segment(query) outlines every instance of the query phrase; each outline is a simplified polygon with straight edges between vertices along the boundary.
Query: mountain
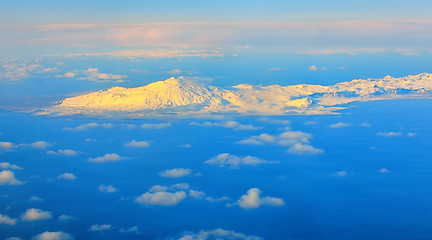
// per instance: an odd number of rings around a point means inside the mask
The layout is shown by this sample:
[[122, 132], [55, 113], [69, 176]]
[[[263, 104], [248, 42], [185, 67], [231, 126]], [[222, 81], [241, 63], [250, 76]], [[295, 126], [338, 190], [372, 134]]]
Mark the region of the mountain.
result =
[[133, 88], [114, 87], [104, 91], [100, 91], [65, 99], [59, 104], [43, 110], [38, 114], [65, 115], [75, 115], [110, 116], [117, 115], [134, 118], [163, 115], [189, 116], [201, 114], [222, 113], [232, 113], [250, 115], [275, 115], [298, 114], [332, 114], [336, 111], [342, 109], [341, 105], [356, 101], [365, 101], [381, 99], [424, 97], [430, 97], [432, 92], [432, 74], [423, 73], [418, 75], [412, 75], [400, 78], [395, 78], [388, 76], [381, 79], [358, 79], [329, 86], [303, 84], [288, 86], [273, 85], [269, 86], [255, 86], [244, 84], [234, 86], [229, 89], [223, 89], [205, 85], [187, 77], [171, 78], [164, 81], [155, 82], [145, 86]]

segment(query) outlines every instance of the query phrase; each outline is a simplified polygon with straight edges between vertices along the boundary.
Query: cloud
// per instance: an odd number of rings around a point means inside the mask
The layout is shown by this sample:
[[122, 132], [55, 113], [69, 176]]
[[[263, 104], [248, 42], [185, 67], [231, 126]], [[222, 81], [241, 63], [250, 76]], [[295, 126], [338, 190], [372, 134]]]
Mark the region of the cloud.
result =
[[140, 148], [144, 147], [148, 147], [151, 145], [146, 141], [140, 141], [132, 140], [131, 142], [125, 143], [125, 146], [130, 147], [135, 147]]
[[21, 170], [24, 169], [16, 165], [8, 163], [9, 162], [1, 162], [0, 165], [0, 169], [8, 169], [17, 170]]
[[340, 171], [330, 175], [332, 177], [344, 177], [348, 174], [347, 173], [344, 169], [343, 171]]
[[274, 124], [288, 125], [291, 124], [291, 121], [287, 120], [283, 120], [270, 118], [266, 117], [262, 117], [262, 118], [257, 119], [258, 121]]
[[113, 225], [107, 224], [102, 225], [96, 224], [92, 225], [88, 230], [90, 232], [98, 232], [105, 231], [113, 229], [112, 226]]
[[263, 160], [256, 157], [250, 156], [240, 157], [226, 153], [222, 153], [204, 162], [207, 164], [213, 165], [217, 165], [221, 167], [229, 166], [230, 168], [235, 169], [239, 167], [241, 165], [250, 165], [255, 166], [260, 164], [271, 163], [276, 163], [272, 161]]
[[156, 205], [165, 206], [170, 206], [175, 205], [179, 203], [185, 199], [187, 195], [184, 191], [178, 191], [174, 192], [147, 192], [143, 194], [135, 199], [136, 202], [142, 204]]
[[193, 198], [196, 199], [201, 199], [205, 197], [203, 196], [207, 195], [202, 191], [198, 191], [190, 189], [189, 192], [189, 194], [188, 195]]
[[266, 71], [271, 71], [269, 72], [276, 71], [282, 71], [287, 70], [285, 68], [273, 67], [266, 69]]
[[78, 155], [78, 152], [74, 150], [68, 149], [60, 149], [56, 152], [54, 151], [50, 151], [52, 150], [45, 152], [50, 155], [63, 156], [74, 156]]
[[86, 123], [88, 124], [83, 124], [78, 126], [74, 128], [68, 127], [63, 128], [63, 130], [70, 131], [81, 131], [88, 130], [88, 129], [100, 127], [105, 128], [110, 128], [114, 127], [114, 125], [109, 123], [104, 123], [100, 124], [96, 123]]
[[308, 69], [308, 71], [327, 71], [328, 69], [329, 68], [323, 67], [318, 67], [315, 65], [311, 65]]
[[390, 171], [389, 170], [385, 168], [382, 168], [378, 171], [381, 173], [389, 173]]
[[143, 129], [161, 129], [169, 127], [173, 126], [170, 124], [172, 123], [163, 123], [153, 124], [145, 123], [140, 126]]
[[10, 142], [1, 142], [0, 140], [0, 150], [4, 150], [9, 151], [16, 147], [17, 147], [14, 143]]
[[25, 213], [22, 216], [23, 221], [35, 221], [51, 219], [52, 217], [52, 213], [48, 211], [44, 211], [40, 209], [30, 208], [32, 209], [27, 209]]
[[359, 126], [364, 127], [371, 127], [371, 124], [367, 122], [362, 122], [364, 123], [360, 123]]
[[190, 148], [193, 146], [190, 144], [182, 144], [184, 145], [179, 145], [178, 147], [186, 148]]
[[297, 155], [306, 154], [319, 154], [324, 152], [324, 150], [313, 147], [313, 146], [301, 143], [296, 143], [287, 150], [288, 153], [299, 154]]
[[315, 121], [314, 121], [307, 121], [303, 124], [306, 125], [315, 125], [319, 123]]
[[402, 132], [398, 131], [400, 132], [393, 132], [389, 131], [391, 132], [379, 132], [375, 135], [379, 136], [390, 137], [395, 137], [402, 136]]
[[67, 54], [63, 57], [78, 57], [83, 56], [106, 57], [132, 58], [168, 58], [191, 57], [199, 57], [203, 58], [214, 57], [224, 57], [224, 54], [217, 50], [203, 49], [197, 50], [191, 49], [161, 48], [157, 49], [153, 49], [143, 50], [139, 49], [118, 51], [105, 52], [95, 53], [81, 53]]
[[284, 201], [280, 198], [270, 197], [261, 197], [261, 190], [257, 188], [252, 188], [248, 190], [246, 194], [241, 196], [241, 197], [237, 202], [237, 203], [241, 208], [246, 209], [253, 209], [258, 208], [263, 205], [277, 206], [281, 206], [285, 205]]
[[328, 127], [332, 128], [342, 128], [351, 126], [351, 123], [339, 122], [338, 123], [332, 124]]
[[4, 170], [0, 172], [0, 185], [20, 185], [25, 183], [16, 179], [14, 174], [12, 171], [8, 170]]
[[222, 228], [216, 228], [218, 229], [210, 230], [202, 230], [197, 233], [190, 232], [186, 232], [181, 235], [178, 239], [179, 240], [205, 240], [216, 239], [220, 240], [224, 239], [229, 240], [261, 240], [262, 238], [255, 236], [251, 235], [247, 235], [233, 231], [221, 229]]
[[29, 145], [33, 148], [40, 149], [44, 149], [49, 147], [52, 145], [48, 142], [44, 141], [39, 141], [32, 143]]
[[31, 78], [36, 74], [43, 74], [58, 71], [58, 69], [54, 68], [46, 68], [39, 64], [31, 60], [17, 59], [0, 59], [0, 81], [19, 81], [25, 79]]
[[75, 175], [72, 173], [62, 173], [64, 174], [60, 174], [58, 177], [58, 179], [65, 180], [75, 180], [77, 178], [76, 175]]
[[88, 161], [93, 162], [99, 163], [108, 162], [112, 162], [124, 160], [130, 159], [129, 158], [121, 156], [115, 153], [109, 153], [102, 156], [101, 156], [94, 158], [89, 158]]
[[187, 176], [191, 174], [192, 173], [192, 169], [187, 168], [173, 168], [175, 169], [170, 169], [162, 171], [159, 174], [160, 176], [168, 178], [177, 178]]
[[58, 221], [62, 222], [66, 222], [74, 220], [77, 220], [77, 218], [69, 215], [63, 214], [58, 217]]
[[40, 234], [32, 238], [34, 240], [72, 240], [74, 239], [73, 236], [67, 233], [61, 232], [60, 231], [56, 232], [50, 232], [46, 231], [46, 232]]
[[15, 225], [17, 221], [16, 219], [13, 219], [6, 215], [0, 214], [0, 224], [13, 225]]
[[183, 71], [179, 69], [176, 69], [169, 71], [166, 73], [173, 75], [179, 75], [183, 73]]
[[98, 188], [99, 191], [102, 192], [109, 193], [113, 193], [117, 191], [118, 189], [114, 187], [111, 185], [100, 185]]
[[57, 77], [73, 78], [79, 80], [83, 80], [95, 82], [124, 82], [123, 78], [124, 79], [128, 77], [127, 75], [116, 75], [109, 73], [103, 73], [97, 68], [89, 68], [85, 70], [77, 70], [65, 73], [64, 75], [60, 75]]
[[24, 240], [22, 238], [16, 237], [7, 237], [9, 238], [5, 238], [5, 240]]
[[286, 153], [299, 154], [318, 154], [324, 152], [324, 150], [316, 148], [310, 145], [309, 144], [313, 134], [306, 133], [299, 131], [287, 131], [277, 135], [272, 135], [265, 133], [256, 136], [252, 136], [246, 139], [237, 142], [237, 144], [252, 145], [259, 145], [272, 144], [281, 146], [285, 146], [289, 147]]
[[45, 201], [41, 198], [33, 195], [28, 199], [28, 201], [35, 202], [41, 202]]
[[261, 127], [256, 127], [252, 125], [249, 124], [247, 125], [242, 124], [236, 121], [216, 122], [211, 122], [207, 121], [203, 123], [192, 122], [188, 125], [194, 126], [207, 127], [218, 127], [231, 128], [235, 130], [257, 130], [263, 128]]
[[119, 232], [122, 233], [134, 233], [138, 235], [142, 234], [141, 233], [138, 227], [139, 226], [133, 226], [131, 227], [126, 229], [122, 228], [119, 229]]

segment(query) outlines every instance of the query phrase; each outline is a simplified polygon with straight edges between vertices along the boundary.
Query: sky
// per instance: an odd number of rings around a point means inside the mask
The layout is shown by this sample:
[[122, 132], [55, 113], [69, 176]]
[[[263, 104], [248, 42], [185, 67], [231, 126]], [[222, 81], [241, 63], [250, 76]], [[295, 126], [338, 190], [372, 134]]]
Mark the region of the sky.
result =
[[[432, 66], [432, 2], [424, 0], [304, 1], [167, 1], [107, 1], [0, 0], [0, 240], [143, 239], [183, 240], [224, 239], [228, 240], [295, 239], [431, 239], [432, 196], [430, 155], [432, 130], [431, 126]], [[284, 105], [299, 99], [317, 109], [337, 98], [336, 108], [323, 114], [258, 114], [254, 112], [180, 115], [186, 108], [171, 109], [160, 104], [162, 115], [132, 115], [127, 111], [115, 111], [100, 115], [73, 108], [78, 114], [63, 112], [48, 112], [68, 98], [92, 93], [104, 96], [112, 87], [135, 88], [158, 82], [162, 86], [165, 79], [186, 80], [206, 90], [223, 89], [242, 95], [241, 88], [252, 90], [246, 95], [260, 109], [273, 95], [259, 96], [257, 89], [271, 89]], [[192, 90], [182, 85], [173, 91], [188, 94]], [[157, 101], [170, 94], [163, 92], [148, 101]], [[120, 102], [126, 93], [109, 96]], [[358, 82], [351, 89], [340, 86]], [[332, 92], [318, 92], [331, 86]], [[228, 105], [229, 96], [220, 103]]]

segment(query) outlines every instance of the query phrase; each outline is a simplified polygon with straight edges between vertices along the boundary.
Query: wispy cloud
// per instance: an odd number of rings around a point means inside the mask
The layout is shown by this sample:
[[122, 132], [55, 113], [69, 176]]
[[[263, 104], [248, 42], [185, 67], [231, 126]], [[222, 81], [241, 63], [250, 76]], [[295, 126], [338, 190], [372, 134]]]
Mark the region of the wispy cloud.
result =
[[111, 185], [105, 185], [101, 184], [103, 185], [99, 185], [98, 190], [101, 192], [109, 193], [113, 193], [119, 190]]
[[96, 82], [124, 82], [124, 79], [128, 77], [127, 75], [116, 75], [109, 73], [103, 73], [97, 68], [89, 68], [85, 70], [76, 70], [68, 72], [62, 75], [58, 75], [58, 77], [73, 78], [73, 79], [89, 81]]
[[308, 71], [327, 71], [328, 69], [329, 68], [323, 67], [318, 67], [315, 65], [311, 65], [308, 69]]
[[213, 165], [217, 165], [221, 167], [229, 166], [230, 168], [235, 169], [239, 168], [240, 165], [250, 165], [255, 166], [261, 164], [276, 163], [275, 161], [271, 161], [263, 160], [259, 158], [251, 156], [240, 157], [238, 156], [232, 155], [228, 153], [222, 153], [204, 162], [207, 164]]
[[168, 178], [177, 178], [187, 176], [191, 174], [192, 173], [192, 169], [186, 168], [172, 168], [174, 169], [170, 169], [162, 171], [159, 174], [160, 176]]
[[82, 131], [94, 128], [102, 127], [103, 128], [113, 128], [114, 126], [113, 124], [107, 123], [101, 123], [103, 124], [95, 123], [85, 123], [87, 124], [83, 124], [76, 127], [67, 127], [63, 128], [63, 130], [70, 131]]
[[105, 231], [113, 229], [112, 225], [108, 224], [103, 224], [101, 225], [99, 224], [95, 224], [91, 226], [88, 230], [90, 232], [98, 232]]
[[377, 136], [392, 137], [396, 137], [404, 135], [401, 133], [403, 132], [397, 131], [399, 132], [395, 132], [389, 131], [391, 132], [379, 132], [376, 134]]
[[332, 124], [328, 127], [332, 128], [342, 128], [351, 126], [351, 123], [339, 122], [338, 123]]
[[161, 129], [169, 127], [173, 126], [172, 125], [171, 123], [157, 123], [153, 124], [149, 123], [145, 123], [140, 126], [143, 129]]
[[62, 156], [74, 156], [78, 155], [78, 152], [74, 150], [68, 149], [59, 149], [56, 151], [50, 151], [52, 150], [45, 152], [49, 155]]
[[235, 121], [217, 122], [213, 122], [207, 121], [203, 123], [193, 122], [192, 122], [188, 124], [192, 126], [209, 127], [218, 127], [231, 128], [235, 130], [257, 130], [262, 128], [263, 127], [258, 127], [248, 124], [247, 125], [239, 123], [240, 122]]

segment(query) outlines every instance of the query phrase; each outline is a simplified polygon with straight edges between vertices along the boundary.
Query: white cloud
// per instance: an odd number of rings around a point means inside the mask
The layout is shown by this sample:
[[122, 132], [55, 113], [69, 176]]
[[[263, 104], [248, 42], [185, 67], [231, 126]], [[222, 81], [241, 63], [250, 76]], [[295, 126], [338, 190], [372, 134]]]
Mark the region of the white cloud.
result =
[[168, 74], [175, 75], [179, 75], [183, 73], [183, 71], [179, 69], [174, 69], [172, 70], [167, 72]]
[[68, 149], [60, 149], [56, 151], [50, 151], [52, 150], [45, 152], [50, 155], [65, 156], [74, 156], [78, 155], [78, 152], [74, 150]]
[[367, 122], [362, 122], [364, 123], [360, 123], [359, 126], [364, 127], [371, 127], [371, 124]]
[[35, 202], [42, 202], [45, 201], [41, 198], [34, 195], [32, 195], [28, 200], [28, 201]]
[[5, 240], [24, 240], [22, 238], [16, 237], [7, 237], [9, 238], [5, 238]]
[[330, 175], [332, 177], [344, 177], [348, 174], [347, 173], [344, 169], [343, 171], [340, 171]]
[[251, 209], [258, 208], [262, 205], [278, 206], [282, 206], [286, 204], [284, 202], [282, 198], [268, 197], [262, 197], [260, 196], [261, 192], [261, 190], [257, 188], [252, 188], [248, 190], [246, 194], [241, 196], [241, 197], [237, 202], [237, 203], [241, 208], [246, 209]]
[[122, 228], [119, 229], [119, 232], [122, 233], [134, 233], [138, 235], [142, 233], [140, 231], [138, 227], [139, 226], [133, 226], [131, 227], [126, 229]]
[[207, 121], [203, 123], [192, 122], [188, 125], [194, 126], [207, 127], [218, 127], [231, 128], [235, 130], [257, 130], [263, 128], [261, 127], [256, 127], [252, 125], [249, 124], [245, 125], [240, 123], [236, 121], [216, 122], [211, 122]]
[[58, 71], [58, 69], [54, 68], [46, 68], [39, 64], [31, 60], [15, 59], [6, 59], [2, 58], [4, 59], [0, 59], [0, 81], [4, 80], [11, 81], [17, 81], [33, 77], [34, 74], [40, 74]]
[[100, 192], [113, 193], [117, 191], [118, 189], [114, 187], [111, 185], [100, 185], [98, 188], [98, 189]]
[[271, 71], [269, 72], [278, 71], [283, 71], [287, 69], [284, 68], [276, 67], [273, 67], [266, 69], [266, 71]]
[[266, 117], [262, 117], [262, 118], [257, 119], [258, 121], [270, 123], [272, 124], [276, 124], [287, 125], [291, 124], [291, 121], [287, 120], [283, 120], [270, 118]]
[[77, 218], [69, 215], [63, 214], [58, 217], [58, 221], [62, 222], [66, 222], [74, 220], [77, 220]]
[[193, 146], [190, 144], [182, 144], [184, 145], [179, 145], [179, 147], [186, 148], [190, 148]]
[[142, 148], [143, 147], [148, 147], [151, 145], [146, 141], [140, 141], [132, 140], [131, 142], [125, 143], [125, 146], [132, 147]]
[[389, 170], [385, 168], [382, 168], [378, 171], [381, 173], [389, 173], [390, 171]]
[[289, 147], [286, 153], [299, 154], [318, 154], [324, 152], [322, 149], [319, 149], [309, 145], [312, 134], [306, 133], [299, 131], [287, 131], [277, 135], [272, 135], [265, 133], [256, 136], [252, 136], [246, 139], [237, 142], [237, 144], [255, 145], [274, 144], [281, 146], [285, 146]]
[[79, 80], [83, 80], [95, 82], [124, 82], [124, 79], [128, 77], [127, 75], [116, 75], [109, 73], [103, 73], [97, 68], [89, 68], [85, 70], [76, 70], [68, 72], [63, 75], [59, 75], [58, 77], [73, 78]]
[[173, 168], [175, 169], [170, 169], [162, 171], [159, 174], [160, 176], [170, 178], [177, 178], [186, 176], [191, 174], [192, 173], [192, 169], [186, 168]]
[[251, 235], [247, 235], [233, 231], [226, 230], [219, 228], [216, 229], [207, 231], [206, 230], [202, 230], [197, 233], [186, 232], [181, 235], [182, 236], [177, 239], [180, 240], [208, 240], [212, 239], [223, 240], [223, 239], [228, 240], [261, 240], [262, 238], [255, 236]]
[[19, 185], [23, 184], [23, 182], [16, 179], [14, 174], [12, 171], [8, 170], [4, 170], [0, 172], [0, 185]]
[[88, 161], [93, 162], [99, 163], [108, 162], [112, 162], [117, 161], [126, 160], [129, 158], [121, 156], [115, 153], [111, 153], [110, 155], [109, 153], [102, 156], [101, 156], [94, 158], [89, 158]]
[[104, 123], [100, 124], [96, 123], [86, 123], [88, 124], [83, 124], [73, 128], [69, 127], [62, 128], [64, 129], [62, 130], [71, 131], [82, 131], [94, 128], [102, 127], [103, 128], [110, 128], [114, 127], [114, 125], [109, 123]]
[[32, 238], [34, 240], [72, 240], [74, 239], [73, 236], [67, 233], [61, 232], [60, 231], [56, 232], [50, 232], [46, 231], [46, 232], [40, 234]]
[[33, 148], [40, 149], [44, 149], [49, 147], [52, 145], [48, 142], [44, 141], [37, 141], [35, 142], [30, 144], [31, 147]]
[[0, 150], [11, 150], [17, 146], [14, 143], [10, 142], [1, 142], [0, 140]]
[[172, 123], [161, 123], [155, 124], [145, 123], [140, 126], [143, 129], [161, 129], [169, 127], [173, 126], [170, 124]]
[[287, 150], [288, 153], [299, 154], [299, 155], [304, 154], [319, 154], [324, 152], [324, 150], [316, 148], [310, 145], [301, 143], [296, 143]]
[[379, 136], [390, 137], [395, 137], [402, 136], [402, 132], [398, 131], [400, 132], [393, 132], [389, 131], [391, 132], [379, 132], [375, 135]]
[[260, 164], [271, 163], [276, 163], [272, 161], [263, 160], [259, 158], [251, 156], [240, 157], [226, 153], [222, 153], [204, 162], [207, 164], [216, 165], [223, 167], [228, 166], [233, 169], [237, 168], [241, 165], [250, 165], [255, 166]]
[[179, 203], [185, 199], [187, 195], [184, 191], [178, 191], [174, 192], [147, 192], [143, 194], [135, 199], [136, 202], [142, 204], [156, 205], [165, 206], [170, 206], [175, 205]]
[[342, 128], [351, 126], [351, 123], [339, 122], [338, 123], [332, 124], [328, 127], [332, 128]]
[[329, 68], [323, 67], [318, 67], [315, 65], [311, 65], [308, 69], [308, 71], [327, 71], [328, 69]]
[[102, 225], [96, 224], [92, 225], [88, 230], [90, 232], [98, 232], [110, 230], [114, 227], [111, 226], [113, 225], [107, 224]]
[[32, 209], [27, 209], [25, 213], [24, 213], [22, 217], [23, 221], [35, 221], [51, 219], [52, 217], [52, 213], [48, 211], [44, 211], [40, 209], [30, 208]]
[[0, 224], [13, 225], [15, 225], [17, 221], [16, 219], [13, 219], [6, 215], [0, 214]]
[[64, 174], [60, 174], [58, 177], [58, 179], [65, 180], [75, 180], [77, 178], [76, 175], [75, 175], [72, 173], [62, 173]]
[[0, 164], [0, 168], [3, 169], [21, 170], [24, 169], [16, 165], [8, 163], [9, 162], [1, 162]]
[[196, 199], [203, 199], [206, 194], [202, 191], [198, 191], [190, 189], [189, 192], [189, 194], [188, 195], [193, 198]]

